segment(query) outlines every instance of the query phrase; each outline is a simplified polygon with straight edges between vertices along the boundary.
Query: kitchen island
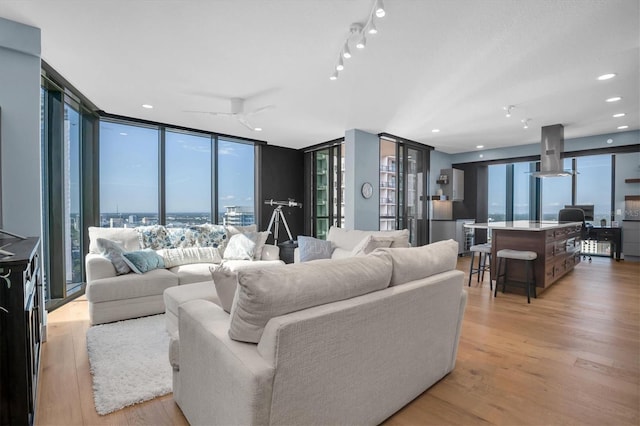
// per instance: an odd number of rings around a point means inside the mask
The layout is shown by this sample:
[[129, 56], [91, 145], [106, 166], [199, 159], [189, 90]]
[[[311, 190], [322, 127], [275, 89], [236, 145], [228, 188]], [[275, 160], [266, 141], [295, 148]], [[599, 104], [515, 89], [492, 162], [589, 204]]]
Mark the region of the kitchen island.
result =
[[[546, 289], [564, 275], [571, 271], [580, 261], [580, 246], [582, 222], [514, 221], [507, 222], [497, 222], [465, 224], [466, 228], [481, 229], [487, 229], [491, 238], [491, 279], [495, 280], [497, 273], [497, 251], [507, 249], [533, 251], [537, 253], [537, 258], [534, 262], [534, 272], [537, 289]], [[524, 282], [524, 262], [515, 261], [509, 267], [509, 274], [507, 281]]]

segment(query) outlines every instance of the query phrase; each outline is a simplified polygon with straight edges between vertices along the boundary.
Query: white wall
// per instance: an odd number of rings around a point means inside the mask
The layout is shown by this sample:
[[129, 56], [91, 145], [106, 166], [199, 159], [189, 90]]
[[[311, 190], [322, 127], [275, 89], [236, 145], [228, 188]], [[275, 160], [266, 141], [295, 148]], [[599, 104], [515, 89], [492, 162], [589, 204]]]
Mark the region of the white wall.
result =
[[[379, 218], [379, 181], [380, 177], [379, 166], [379, 136], [355, 129], [345, 131], [345, 209], [344, 213], [346, 229], [373, 230], [378, 230], [380, 225]], [[366, 199], [361, 195], [361, 187], [364, 182], [370, 182], [374, 189], [372, 198]]]
[[0, 161], [2, 202], [1, 207], [2, 228], [15, 233], [27, 236], [41, 236], [42, 211], [41, 202], [40, 111], [40, 29], [0, 18], [0, 106], [1, 110]]

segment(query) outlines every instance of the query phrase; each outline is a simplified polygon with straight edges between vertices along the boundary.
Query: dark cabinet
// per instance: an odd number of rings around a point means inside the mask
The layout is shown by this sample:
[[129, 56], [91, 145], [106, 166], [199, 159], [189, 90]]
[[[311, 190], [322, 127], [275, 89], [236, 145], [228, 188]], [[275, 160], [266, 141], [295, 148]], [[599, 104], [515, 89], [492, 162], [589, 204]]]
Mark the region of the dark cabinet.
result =
[[0, 245], [3, 249], [12, 252], [13, 256], [0, 256], [0, 424], [23, 425], [32, 425], [34, 421], [40, 356], [42, 317], [43, 315], [41, 266], [39, 254], [39, 239], [34, 237], [23, 240], [12, 238], [0, 239]]

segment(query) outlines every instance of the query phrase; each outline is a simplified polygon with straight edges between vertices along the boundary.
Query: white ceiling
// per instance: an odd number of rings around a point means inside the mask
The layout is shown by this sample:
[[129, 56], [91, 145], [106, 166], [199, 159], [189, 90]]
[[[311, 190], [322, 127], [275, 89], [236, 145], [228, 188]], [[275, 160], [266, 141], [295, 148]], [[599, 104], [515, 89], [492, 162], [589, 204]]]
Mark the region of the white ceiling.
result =
[[[42, 57], [104, 112], [267, 141], [274, 145], [301, 148], [344, 136], [345, 130], [355, 128], [374, 133], [384, 132], [431, 145], [446, 153], [473, 151], [478, 143], [490, 148], [539, 142], [541, 126], [563, 123], [566, 138], [618, 132], [617, 126], [628, 125], [630, 130], [640, 129], [639, 91], [640, 1], [631, 0], [384, 0], [387, 16], [377, 21], [378, 35], [369, 37], [366, 49], [353, 52], [337, 82], [329, 80], [351, 23], [366, 21], [374, 0], [114, 0], [104, 1], [70, 0], [0, 1], [0, 16], [42, 29]], [[231, 118], [183, 112], [187, 110], [228, 111], [230, 97], [245, 97], [248, 110], [271, 104], [275, 106], [252, 117], [252, 124], [265, 129], [254, 133]], [[611, 72], [619, 74], [609, 81], [597, 81], [596, 76]], [[511, 118], [504, 118], [503, 105], [516, 105]], [[614, 95], [624, 99], [612, 105], [604, 100]], [[530, 118], [530, 128], [524, 131], [520, 120]], [[151, 111], [140, 107], [145, 102], [155, 106]], [[622, 118], [611, 118], [617, 111], [628, 114]]]

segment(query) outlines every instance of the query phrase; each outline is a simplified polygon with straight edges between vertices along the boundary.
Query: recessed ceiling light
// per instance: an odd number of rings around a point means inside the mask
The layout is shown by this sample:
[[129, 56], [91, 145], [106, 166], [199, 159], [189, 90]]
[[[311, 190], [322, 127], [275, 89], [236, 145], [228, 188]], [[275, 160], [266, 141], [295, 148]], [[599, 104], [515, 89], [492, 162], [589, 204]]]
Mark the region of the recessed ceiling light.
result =
[[143, 104], [142, 107], [148, 109], [153, 109], [153, 106], [149, 104]]
[[433, 129], [432, 132], [435, 133], [439, 133], [440, 131], [440, 129]]
[[618, 126], [617, 129], [621, 130], [626, 129], [630, 126], [626, 125], [621, 125], [623, 126]]
[[627, 114], [623, 113], [616, 113], [618, 114], [614, 114], [613, 117], [616, 118], [623, 117]]
[[125, 132], [120, 132], [120, 135], [125, 136], [129, 135]]
[[484, 145], [477, 145], [476, 147], [477, 149], [481, 149], [484, 148]]
[[483, 158], [484, 156], [485, 155], [481, 154], [480, 153], [479, 158]]
[[259, 132], [263, 130], [261, 127], [256, 127], [255, 126], [254, 131]]
[[619, 97], [612, 97], [607, 99], [606, 98], [606, 102], [614, 102], [619, 101], [623, 98]]
[[598, 77], [596, 78], [601, 81], [610, 79], [616, 76], [616, 74], [614, 73], [610, 73], [602, 75]]
[[613, 140], [611, 139], [607, 139], [606, 143], [608, 144], [612, 144], [613, 142]]

